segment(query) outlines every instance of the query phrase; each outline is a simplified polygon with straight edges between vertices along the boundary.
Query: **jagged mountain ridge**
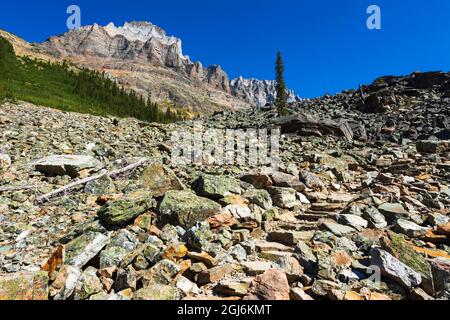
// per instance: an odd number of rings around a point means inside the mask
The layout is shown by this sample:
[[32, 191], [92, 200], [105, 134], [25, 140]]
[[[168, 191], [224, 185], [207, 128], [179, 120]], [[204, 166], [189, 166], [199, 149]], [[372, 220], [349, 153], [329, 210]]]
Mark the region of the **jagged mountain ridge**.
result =
[[[270, 80], [246, 79], [242, 77], [238, 77], [238, 78], [231, 80], [230, 85], [232, 94], [237, 97], [249, 102], [253, 105], [260, 107], [264, 106], [268, 104], [274, 104], [277, 96], [276, 89], [276, 81]], [[295, 93], [293, 90], [288, 90], [287, 93], [289, 103], [297, 102], [301, 100]]]
[[[192, 62], [189, 57], [183, 54], [181, 39], [167, 35], [163, 29], [148, 22], [131, 22], [118, 27], [111, 23], [104, 27], [95, 24], [71, 31], [59, 36], [52, 37], [41, 45], [52, 54], [85, 66], [102, 70], [117, 78], [124, 85], [147, 95], [152, 100], [172, 100], [181, 105], [190, 105], [202, 109], [201, 105], [210, 102], [215, 105], [229, 109], [242, 109], [251, 105], [262, 106], [275, 100], [276, 95], [273, 81], [262, 81], [254, 79], [246, 80], [241, 77], [230, 81], [226, 72], [218, 64], [205, 67], [199, 62]], [[293, 92], [289, 92], [290, 101], [299, 100]], [[197, 93], [195, 89], [201, 89], [207, 94]], [[137, 76], [143, 82], [135, 81]], [[158, 76], [152, 78], [151, 73]]]

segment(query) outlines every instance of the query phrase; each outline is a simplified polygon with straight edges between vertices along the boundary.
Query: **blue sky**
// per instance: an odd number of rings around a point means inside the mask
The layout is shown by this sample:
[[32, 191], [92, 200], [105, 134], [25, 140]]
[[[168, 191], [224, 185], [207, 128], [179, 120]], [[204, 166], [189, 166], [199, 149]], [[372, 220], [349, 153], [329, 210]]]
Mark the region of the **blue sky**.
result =
[[[304, 97], [313, 97], [357, 87], [361, 84], [370, 83], [378, 76], [408, 74], [414, 71], [450, 70], [450, 1], [444, 0], [218, 0], [141, 0], [101, 0], [95, 1], [67, 0], [22, 0], [18, 1], [2, 1], [0, 8], [0, 28], [14, 33], [30, 41], [42, 41], [50, 36], [66, 32], [66, 7], [71, 4], [80, 5], [82, 12], [82, 25], [97, 23], [105, 25], [112, 20], [118, 26], [125, 21], [140, 20], [150, 21], [183, 40], [184, 53], [206, 65], [219, 64], [226, 70], [231, 78], [238, 76], [272, 79], [274, 75], [274, 62], [277, 49], [283, 51], [286, 67], [286, 79], [288, 86]], [[382, 30], [371, 31], [366, 28], [366, 8], [373, 3], [381, 7], [382, 13]]]

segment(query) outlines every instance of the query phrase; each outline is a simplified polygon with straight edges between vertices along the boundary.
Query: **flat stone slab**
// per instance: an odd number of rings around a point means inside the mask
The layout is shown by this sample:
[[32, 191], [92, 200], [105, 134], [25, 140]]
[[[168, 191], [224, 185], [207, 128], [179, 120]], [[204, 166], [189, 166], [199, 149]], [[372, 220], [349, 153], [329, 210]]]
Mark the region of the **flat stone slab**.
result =
[[354, 228], [347, 226], [339, 224], [333, 221], [322, 221], [321, 226], [328, 230], [337, 236], [342, 236], [351, 233], [356, 232], [356, 230]]
[[99, 161], [92, 156], [76, 155], [53, 155], [48, 157], [38, 160], [32, 163], [36, 171], [49, 175], [58, 176], [64, 175], [68, 175], [72, 177], [78, 177], [80, 171], [87, 169], [91, 169], [100, 170], [105, 166]]
[[277, 242], [257, 241], [255, 243], [255, 247], [258, 252], [274, 251], [285, 252], [291, 252], [294, 250], [293, 249], [287, 246]]
[[254, 261], [256, 262], [242, 262], [241, 264], [243, 268], [245, 273], [250, 276], [255, 276], [261, 274], [262, 274], [266, 271], [272, 268], [272, 262]]

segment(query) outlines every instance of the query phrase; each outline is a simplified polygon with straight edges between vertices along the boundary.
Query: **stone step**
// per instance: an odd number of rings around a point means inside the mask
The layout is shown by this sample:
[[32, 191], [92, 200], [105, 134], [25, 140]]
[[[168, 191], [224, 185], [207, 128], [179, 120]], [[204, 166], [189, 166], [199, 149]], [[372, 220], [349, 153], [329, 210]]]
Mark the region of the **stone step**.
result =
[[286, 223], [278, 224], [275, 229], [281, 229], [291, 231], [308, 231], [316, 228], [317, 227], [317, 223], [316, 221], [298, 220], [297, 222], [293, 223]]
[[309, 213], [305, 212], [307, 213], [299, 214], [296, 217], [297, 219], [311, 222], [315, 222], [321, 219], [334, 217], [332, 216], [334, 215], [325, 214]]
[[310, 206], [310, 210], [312, 211], [327, 212], [340, 212], [345, 208], [346, 204], [344, 203], [315, 203]]
[[290, 246], [295, 245], [300, 241], [308, 242], [312, 239], [314, 235], [314, 231], [294, 231], [276, 230], [278, 231], [273, 231], [268, 234], [268, 240], [270, 241], [282, 243], [282, 244]]
[[284, 252], [292, 252], [293, 250], [292, 248], [277, 242], [271, 242], [260, 240], [256, 241], [255, 242], [255, 248], [257, 252], [275, 251]]

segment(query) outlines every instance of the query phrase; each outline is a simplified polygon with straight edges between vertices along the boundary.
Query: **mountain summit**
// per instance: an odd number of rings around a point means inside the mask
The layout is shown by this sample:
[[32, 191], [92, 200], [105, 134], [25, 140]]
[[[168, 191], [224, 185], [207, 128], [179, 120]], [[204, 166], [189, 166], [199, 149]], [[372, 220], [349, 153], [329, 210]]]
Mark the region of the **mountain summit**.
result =
[[[188, 56], [182, 54], [182, 40], [173, 36], [168, 36], [164, 30], [148, 22], [127, 22], [122, 26], [117, 26], [113, 23], [103, 26], [96, 24], [79, 28], [58, 36], [52, 37], [41, 45], [52, 55], [92, 69], [105, 72], [118, 80], [121, 85], [134, 90], [152, 100], [159, 101], [169, 100], [180, 106], [188, 107], [197, 112], [207, 112], [225, 109], [244, 109], [252, 106], [262, 106], [273, 101], [275, 96], [274, 83], [269, 81], [251, 80], [240, 78], [230, 81], [226, 72], [218, 65], [205, 67], [199, 62], [192, 62]], [[291, 101], [298, 100], [294, 93], [290, 92]]]

